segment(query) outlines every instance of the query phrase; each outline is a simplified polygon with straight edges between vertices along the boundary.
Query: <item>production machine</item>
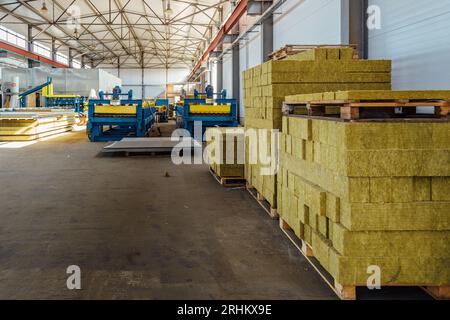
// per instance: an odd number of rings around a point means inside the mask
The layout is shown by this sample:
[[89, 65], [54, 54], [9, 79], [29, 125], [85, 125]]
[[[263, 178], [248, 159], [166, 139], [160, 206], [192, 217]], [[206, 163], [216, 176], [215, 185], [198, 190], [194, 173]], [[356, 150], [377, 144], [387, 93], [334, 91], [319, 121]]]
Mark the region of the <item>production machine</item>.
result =
[[[125, 137], [143, 137], [147, 136], [155, 120], [155, 108], [147, 104], [143, 104], [143, 99], [132, 99], [132, 93], [131, 89], [127, 94], [122, 94], [120, 88], [116, 87], [111, 94], [99, 92], [100, 99], [93, 99], [89, 100], [88, 109], [88, 118], [87, 131], [90, 141], [118, 141]], [[120, 99], [122, 95], [126, 95], [127, 99]], [[108, 95], [111, 98], [107, 99]]]
[[101, 90], [99, 91], [98, 96], [99, 94], [99, 99], [102, 100], [108, 99], [108, 98], [113, 101], [119, 101], [122, 96], [126, 97], [127, 100], [132, 100], [133, 98], [133, 92], [131, 89], [126, 93], [122, 93], [120, 86], [117, 86], [113, 88], [113, 92], [111, 93], [106, 93]]
[[184, 99], [184, 105], [176, 107], [177, 119], [177, 126], [186, 129], [190, 132], [192, 137], [194, 137], [194, 124], [196, 121], [201, 122], [202, 130], [202, 137], [207, 127], [212, 127], [216, 126], [223, 127], [234, 127], [238, 126], [237, 111], [237, 103], [236, 99], [218, 98], [220, 99]]
[[63, 108], [72, 109], [78, 113], [83, 113], [84, 105], [84, 98], [79, 95], [54, 94], [53, 89], [52, 78], [48, 77], [46, 82], [33, 88], [27, 90], [19, 95], [20, 107], [23, 108], [27, 108], [27, 97], [32, 94], [41, 91], [44, 98], [45, 108]]
[[221, 92], [219, 93], [214, 93], [214, 88], [210, 85], [205, 88], [205, 92], [201, 93], [196, 89], [194, 89], [194, 99], [211, 99], [215, 98], [220, 99], [226, 99], [227, 92], [226, 89], [221, 90]]
[[150, 106], [154, 108], [156, 110], [155, 115], [155, 121], [158, 123], [163, 123], [168, 122], [169, 106], [169, 100], [167, 99], [163, 99], [160, 98], [156, 99], [144, 99], [143, 102], [143, 106]]
[[169, 99], [165, 99], [159, 98], [155, 100], [155, 107], [157, 110], [158, 122], [168, 122], [169, 110]]

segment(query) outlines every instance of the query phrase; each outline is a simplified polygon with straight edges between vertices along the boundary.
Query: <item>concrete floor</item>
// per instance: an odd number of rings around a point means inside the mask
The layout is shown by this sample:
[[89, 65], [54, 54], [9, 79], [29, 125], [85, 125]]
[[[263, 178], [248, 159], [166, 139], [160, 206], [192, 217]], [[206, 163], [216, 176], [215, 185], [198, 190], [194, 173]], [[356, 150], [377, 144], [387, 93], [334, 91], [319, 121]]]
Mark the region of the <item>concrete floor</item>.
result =
[[[99, 155], [104, 143], [90, 143], [83, 132], [70, 134], [17, 149], [0, 149], [0, 299], [129, 299], [337, 299], [333, 293], [281, 232], [278, 227], [244, 190], [225, 190], [213, 179], [204, 165], [174, 166], [168, 156], [107, 157]], [[70, 265], [79, 265], [82, 273], [82, 290], [67, 290], [66, 285], [66, 268]]]

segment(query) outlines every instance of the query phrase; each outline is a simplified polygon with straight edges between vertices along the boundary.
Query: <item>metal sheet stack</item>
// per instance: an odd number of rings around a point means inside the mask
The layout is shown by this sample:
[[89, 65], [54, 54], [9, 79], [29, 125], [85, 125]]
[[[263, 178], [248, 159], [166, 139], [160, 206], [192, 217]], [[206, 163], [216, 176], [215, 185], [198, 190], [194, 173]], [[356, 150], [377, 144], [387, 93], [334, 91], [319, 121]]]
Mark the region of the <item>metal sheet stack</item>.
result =
[[25, 111], [23, 112], [0, 112], [0, 141], [27, 141], [34, 140], [65, 132], [70, 131], [75, 123], [75, 114], [72, 112], [59, 112], [55, 111], [39, 112]]
[[[382, 285], [414, 285], [449, 286], [450, 280], [450, 122], [446, 120], [386, 120], [375, 122], [345, 122], [340, 120], [311, 118], [296, 115], [282, 118], [281, 167], [278, 180], [278, 209], [281, 219], [287, 222], [297, 236], [311, 246], [314, 256], [341, 286], [361, 286], [367, 283], [369, 266], [380, 266]], [[292, 101], [296, 97], [286, 97]]]
[[[243, 74], [245, 117], [245, 128], [281, 129], [282, 114], [281, 109], [285, 96], [297, 94], [344, 90], [391, 90], [391, 61], [383, 60], [353, 60], [353, 49], [345, 48], [318, 48], [291, 56], [287, 59], [278, 61], [271, 61], [247, 70]], [[257, 189], [273, 208], [276, 208], [276, 176], [267, 175], [261, 176], [260, 171], [261, 165], [246, 163], [245, 170], [246, 179], [251, 186]], [[268, 142], [269, 153], [271, 146], [271, 137], [269, 133]]]
[[[242, 128], [223, 128], [215, 127], [206, 129], [207, 145], [207, 156], [210, 167], [219, 178], [239, 178], [244, 179], [244, 158], [245, 154], [244, 149], [244, 133]], [[218, 149], [213, 147], [218, 145]], [[227, 156], [229, 157], [227, 162]]]

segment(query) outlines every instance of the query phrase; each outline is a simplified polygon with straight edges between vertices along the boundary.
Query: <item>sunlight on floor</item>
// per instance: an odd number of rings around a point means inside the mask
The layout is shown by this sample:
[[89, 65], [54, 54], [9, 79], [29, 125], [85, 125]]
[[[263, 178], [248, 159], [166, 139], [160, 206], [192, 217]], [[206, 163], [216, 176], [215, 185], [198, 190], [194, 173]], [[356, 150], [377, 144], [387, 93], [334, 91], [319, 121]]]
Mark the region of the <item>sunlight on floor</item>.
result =
[[69, 132], [65, 132], [61, 133], [49, 136], [47, 137], [41, 138], [37, 141], [46, 141], [50, 140], [64, 136], [68, 135], [71, 133]]
[[0, 149], [18, 149], [33, 145], [39, 142], [47, 141], [50, 140], [64, 136], [68, 135], [72, 132], [65, 132], [53, 135], [36, 140], [30, 141], [16, 141], [4, 142], [0, 142]]
[[72, 131], [75, 132], [86, 131], [86, 125], [82, 125], [82, 126], [75, 125], [74, 127], [73, 125]]
[[14, 142], [0, 142], [0, 149], [18, 149], [32, 145], [38, 142], [36, 141], [18, 141]]

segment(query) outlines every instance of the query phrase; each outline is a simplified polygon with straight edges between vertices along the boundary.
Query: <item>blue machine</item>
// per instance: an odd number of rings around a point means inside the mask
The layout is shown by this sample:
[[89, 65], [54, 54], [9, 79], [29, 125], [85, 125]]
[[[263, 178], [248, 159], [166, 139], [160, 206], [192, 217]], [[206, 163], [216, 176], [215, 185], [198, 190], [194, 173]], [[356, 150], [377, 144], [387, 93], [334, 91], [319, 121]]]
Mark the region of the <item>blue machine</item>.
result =
[[237, 110], [237, 103], [236, 99], [215, 99], [212, 104], [207, 104], [205, 99], [185, 99], [183, 107], [176, 107], [177, 119], [177, 125], [182, 128], [187, 129], [193, 138], [194, 136], [194, 123], [201, 120], [202, 130], [202, 136], [203, 136], [207, 127], [212, 127], [216, 126], [223, 127], [238, 127]]
[[20, 107], [23, 108], [27, 108], [27, 96], [36, 92], [40, 91], [45, 87], [49, 86], [52, 82], [52, 78], [50, 77], [48, 77], [46, 82], [33, 88], [27, 90], [19, 95], [20, 103]]
[[73, 110], [77, 113], [83, 113], [84, 111], [84, 106], [85, 98], [80, 96], [80, 97], [67, 98], [59, 97], [45, 97], [45, 107], [48, 108], [73, 108]]
[[31, 89], [27, 90], [19, 95], [20, 103], [20, 108], [27, 108], [27, 98], [29, 95], [42, 90], [42, 95], [45, 100], [45, 108], [70, 108], [79, 113], [83, 112], [84, 97], [77, 95], [61, 95], [53, 93], [53, 89], [52, 78], [48, 77], [46, 82]]
[[169, 108], [169, 99], [167, 99], [159, 98], [155, 100], [155, 105], [157, 110], [157, 114], [159, 119], [159, 122], [168, 122]]
[[[125, 137], [143, 137], [147, 136], [155, 121], [155, 108], [148, 106], [143, 106], [141, 99], [137, 100], [130, 99], [124, 100], [119, 100], [99, 99], [97, 100], [89, 100], [88, 109], [88, 118], [87, 131], [89, 139], [94, 142], [99, 141], [118, 141]], [[119, 105], [113, 105], [114, 101]]]
[[215, 95], [217, 98], [218, 99], [226, 99], [227, 93], [226, 89], [221, 90], [221, 92], [219, 93], [214, 93], [213, 91], [213, 87], [211, 86], [207, 86], [204, 93], [200, 93], [197, 89], [194, 89], [194, 98], [197, 99], [205, 99], [203, 98], [213, 99]]
[[112, 96], [112, 100], [120, 100], [121, 96], [123, 96], [127, 97], [127, 100], [132, 100], [133, 95], [133, 91], [131, 89], [126, 93], [122, 93], [121, 87], [117, 86], [113, 88], [113, 92], [111, 93], [106, 93], [100, 90], [99, 93], [99, 99], [102, 100], [106, 100], [107, 95], [108, 96]]

